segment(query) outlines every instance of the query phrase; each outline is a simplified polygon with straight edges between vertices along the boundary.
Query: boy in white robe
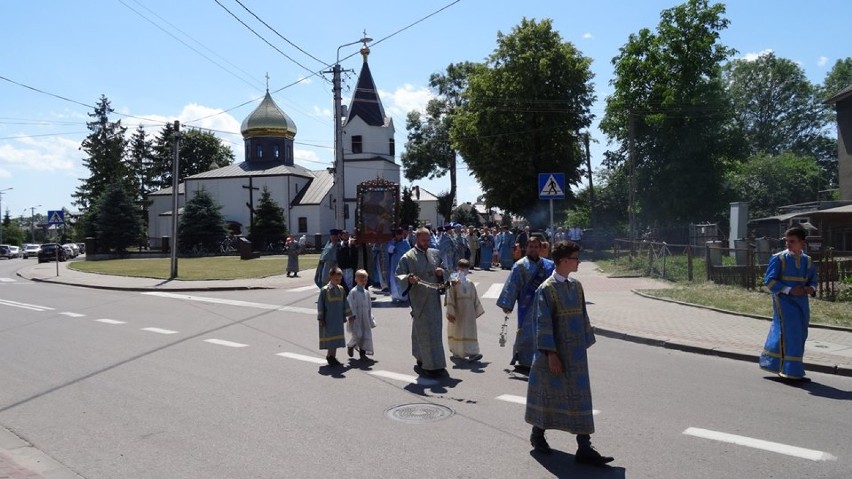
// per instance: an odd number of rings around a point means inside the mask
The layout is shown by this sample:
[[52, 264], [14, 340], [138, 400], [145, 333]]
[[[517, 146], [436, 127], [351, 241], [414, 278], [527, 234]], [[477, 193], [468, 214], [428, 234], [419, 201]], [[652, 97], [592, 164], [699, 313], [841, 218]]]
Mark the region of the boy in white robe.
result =
[[453, 276], [445, 296], [446, 316], [449, 323], [447, 329], [449, 350], [454, 357], [467, 358], [471, 361], [478, 361], [482, 359], [478, 342], [476, 320], [480, 316], [484, 314], [484, 309], [481, 304], [475, 285], [466, 278], [471, 263], [466, 259], [460, 259], [457, 264], [456, 272]]
[[352, 316], [348, 318], [347, 328], [351, 335], [347, 347], [348, 356], [353, 358], [355, 348], [358, 348], [361, 361], [372, 361], [367, 357], [373, 355], [373, 348], [372, 329], [374, 321], [371, 309], [371, 302], [370, 295], [367, 289], [368, 275], [365, 270], [360, 269], [355, 272], [355, 287], [349, 293], [347, 300], [349, 304]]

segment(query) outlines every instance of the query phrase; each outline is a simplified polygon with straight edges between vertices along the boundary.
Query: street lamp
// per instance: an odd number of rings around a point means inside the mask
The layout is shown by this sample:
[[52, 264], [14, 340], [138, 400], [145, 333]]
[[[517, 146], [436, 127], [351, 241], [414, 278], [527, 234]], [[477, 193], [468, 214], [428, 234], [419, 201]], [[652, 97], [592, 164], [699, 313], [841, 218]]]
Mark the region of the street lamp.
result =
[[40, 205], [33, 206], [29, 208], [31, 211], [31, 239], [33, 243], [36, 243], [35, 234], [34, 209], [42, 207], [41, 203]]
[[335, 148], [334, 175], [335, 194], [337, 201], [335, 211], [336, 228], [345, 230], [344, 219], [344, 196], [345, 192], [343, 164], [343, 144], [341, 118], [342, 120], [342, 94], [341, 81], [340, 50], [345, 47], [360, 43], [364, 43], [364, 49], [373, 39], [365, 36], [357, 41], [341, 45], [337, 49], [336, 61], [330, 72], [333, 73], [334, 110]]
[[4, 192], [14, 189], [13, 187], [11, 187], [0, 190], [0, 244], [4, 243], [3, 242], [3, 236], [2, 238], [3, 233], [2, 218], [2, 197]]

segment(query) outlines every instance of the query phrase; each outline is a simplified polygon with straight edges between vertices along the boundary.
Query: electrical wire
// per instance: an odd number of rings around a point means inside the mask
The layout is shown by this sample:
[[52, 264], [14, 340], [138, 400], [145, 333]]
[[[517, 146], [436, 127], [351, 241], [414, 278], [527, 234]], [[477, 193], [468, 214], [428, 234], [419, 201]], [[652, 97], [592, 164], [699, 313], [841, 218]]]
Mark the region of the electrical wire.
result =
[[285, 37], [259, 17], [251, 10], [247, 7], [239, 0], [233, 0], [238, 4], [256, 19], [279, 37], [292, 46], [309, 57], [322, 64], [326, 67], [331, 67], [331, 64], [323, 61], [312, 55]]
[[312, 70], [291, 57], [271, 43], [232, 12], [218, 0], [213, 0], [217, 4], [235, 19], [264, 42], [283, 56], [300, 67], [311, 73], [312, 76], [316, 76], [321, 79], [331, 84], [331, 82], [319, 73]]

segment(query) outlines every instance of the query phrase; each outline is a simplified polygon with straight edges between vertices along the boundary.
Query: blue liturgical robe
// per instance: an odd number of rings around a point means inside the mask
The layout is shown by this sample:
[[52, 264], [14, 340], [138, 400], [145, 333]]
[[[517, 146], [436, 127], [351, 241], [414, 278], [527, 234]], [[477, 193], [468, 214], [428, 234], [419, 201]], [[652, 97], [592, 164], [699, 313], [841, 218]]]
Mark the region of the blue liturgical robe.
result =
[[497, 246], [499, 253], [499, 257], [501, 268], [510, 269], [514, 261], [512, 255], [515, 242], [515, 235], [510, 232], [502, 232], [498, 234]]
[[388, 282], [392, 299], [396, 301], [404, 301], [407, 299], [402, 294], [404, 290], [400, 288], [400, 283], [396, 280], [395, 275], [399, 261], [402, 257], [411, 247], [407, 239], [403, 239], [397, 240], [393, 239], [388, 244], [389, 263], [388, 278]]
[[809, 299], [807, 295], [795, 296], [787, 294], [788, 288], [803, 286], [817, 288], [817, 275], [812, 259], [804, 253], [797, 257], [787, 249], [771, 257], [763, 282], [771, 291], [773, 302], [773, 320], [758, 364], [763, 369], [790, 378], [802, 378], [805, 374], [803, 359], [805, 343], [807, 337], [810, 314], [809, 309]]
[[480, 268], [484, 270], [490, 270], [492, 263], [494, 247], [494, 240], [492, 236], [484, 234], [479, 238], [480, 250]]
[[[529, 378], [525, 417], [526, 422], [543, 429], [556, 429], [575, 434], [592, 434], [594, 430], [592, 399], [588, 366], [587, 348], [596, 342], [585, 306], [585, 300], [581, 283], [570, 278], [561, 281], [554, 275], [546, 280], [536, 292], [536, 312], [533, 319], [536, 349]], [[563, 374], [555, 375], [550, 372], [546, 351], [556, 352], [563, 367]]]
[[523, 257], [515, 263], [497, 301], [497, 306], [504, 309], [513, 310], [516, 301], [518, 305], [517, 316], [517, 331], [513, 349], [514, 357], [513, 362], [517, 361], [520, 365], [528, 367], [532, 364], [534, 349], [534, 340], [533, 321], [535, 293], [537, 288], [553, 273], [554, 267], [553, 261], [546, 258], [541, 258], [536, 262], [531, 261], [528, 257]]
[[318, 321], [325, 321], [325, 325], [319, 325], [319, 349], [326, 349], [341, 348], [346, 346], [344, 332], [344, 328], [347, 318], [352, 315], [350, 307], [347, 301], [347, 294], [344, 287], [341, 284], [336, 286], [329, 283], [321, 289], [317, 302], [318, 316]]

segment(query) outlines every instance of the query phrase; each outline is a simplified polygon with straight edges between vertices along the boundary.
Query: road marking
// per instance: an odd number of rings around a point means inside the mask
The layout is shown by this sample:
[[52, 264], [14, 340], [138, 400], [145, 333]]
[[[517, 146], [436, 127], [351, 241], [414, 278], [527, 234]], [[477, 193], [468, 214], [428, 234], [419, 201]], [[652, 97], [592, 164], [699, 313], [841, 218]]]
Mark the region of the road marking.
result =
[[502, 291], [503, 283], [493, 283], [489, 288], [482, 296], [483, 299], [498, 299]]
[[44, 312], [42, 311], [54, 310], [54, 308], [49, 307], [36, 305], [14, 301], [10, 300], [0, 299], [0, 305], [8, 306], [37, 311]]
[[247, 347], [247, 344], [238, 343], [225, 340], [215, 339], [207, 339], [203, 341], [213, 344], [220, 345], [229, 347], [238, 348]]
[[[524, 405], [526, 405], [526, 397], [506, 394], [498, 396], [495, 399], [503, 401], [508, 402]], [[600, 414], [600, 410], [593, 409], [592, 414], [596, 415]]]
[[319, 288], [314, 285], [307, 285], [309, 286], [298, 287], [296, 288], [286, 289], [285, 292], [303, 292], [313, 290], [319, 292]]
[[142, 294], [175, 299], [229, 305], [241, 307], [247, 307], [268, 310], [275, 310], [305, 314], [316, 315], [318, 311], [314, 308], [307, 308], [260, 303], [226, 299], [179, 294], [162, 292], [146, 292]]
[[83, 317], [87, 316], [84, 314], [69, 312], [61, 312], [58, 314], [74, 318]]
[[176, 334], [180, 332], [176, 331], [170, 330], [165, 329], [149, 327], [150, 328], [141, 328], [141, 330], [161, 334]]
[[375, 376], [405, 382], [412, 384], [427, 385], [434, 385], [438, 383], [437, 380], [393, 372], [382, 370], [378, 370], [374, 371], [370, 371], [369, 374]]
[[838, 458], [829, 453], [773, 442], [742, 436], [698, 428], [690, 427], [683, 431], [683, 434], [728, 443], [769, 451], [815, 461], [836, 461]]
[[0, 282], [9, 282], [7, 283], [15, 282], [16, 280], [12, 278], [0, 278]]
[[115, 320], [109, 319], [97, 319], [93, 321], [104, 323], [107, 324], [115, 325], [122, 324], [126, 324], [126, 322], [122, 321]]
[[327, 361], [325, 359], [319, 358], [312, 356], [303, 355], [295, 353], [284, 352], [278, 353], [275, 355], [288, 358], [318, 364], [327, 364]]

